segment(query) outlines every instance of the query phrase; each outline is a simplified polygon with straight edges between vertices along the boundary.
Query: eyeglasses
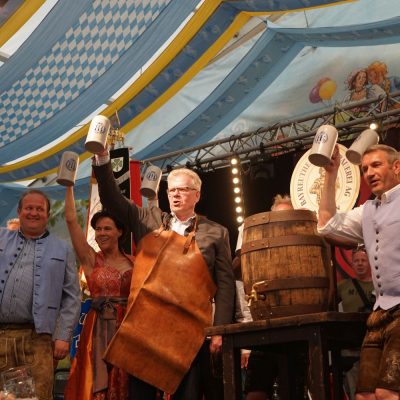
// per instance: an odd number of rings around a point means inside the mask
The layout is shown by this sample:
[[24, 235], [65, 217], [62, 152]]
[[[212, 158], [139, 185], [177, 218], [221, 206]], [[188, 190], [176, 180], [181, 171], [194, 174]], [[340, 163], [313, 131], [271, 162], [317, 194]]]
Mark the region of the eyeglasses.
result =
[[198, 191], [196, 190], [198, 189], [186, 186], [184, 187], [178, 187], [167, 189], [167, 195], [170, 196], [174, 195], [176, 193], [183, 194], [187, 194], [191, 191]]

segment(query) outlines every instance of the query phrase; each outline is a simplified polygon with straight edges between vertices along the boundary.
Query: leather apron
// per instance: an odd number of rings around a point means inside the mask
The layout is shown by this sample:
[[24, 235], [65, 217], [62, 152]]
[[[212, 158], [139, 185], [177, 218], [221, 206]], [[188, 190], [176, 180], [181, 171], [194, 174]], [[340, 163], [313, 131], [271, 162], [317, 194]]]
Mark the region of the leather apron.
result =
[[111, 342], [105, 354], [106, 361], [126, 371], [130, 374], [168, 393], [174, 393], [201, 347], [205, 339], [204, 329], [212, 324], [212, 299], [217, 291], [203, 257], [195, 241], [195, 228], [186, 238], [172, 231], [165, 231], [162, 226], [159, 230], [147, 234], [139, 243], [133, 273], [127, 313], [120, 327]]

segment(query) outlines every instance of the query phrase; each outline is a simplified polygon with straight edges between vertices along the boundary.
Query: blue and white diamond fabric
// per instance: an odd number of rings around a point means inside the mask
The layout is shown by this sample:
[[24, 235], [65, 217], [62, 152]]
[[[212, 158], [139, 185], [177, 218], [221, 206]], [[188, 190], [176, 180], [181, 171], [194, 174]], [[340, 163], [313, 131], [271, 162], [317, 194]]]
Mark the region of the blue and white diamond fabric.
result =
[[[0, 148], [13, 142], [32, 131], [59, 113], [81, 95], [99, 79], [126, 53], [172, 0], [130, 0], [124, 1], [112, 0], [108, 1], [96, 0], [91, 3], [91, 7], [80, 16], [78, 23], [68, 29], [62, 38], [53, 45], [49, 52], [41, 57], [34, 66], [27, 70], [22, 78], [16, 81], [6, 90], [0, 94], [0, 132], [5, 132], [0, 137]], [[43, 141], [47, 143], [58, 136], [48, 132]], [[98, 102], [94, 98], [89, 101], [92, 109]], [[10, 161], [4, 157], [2, 152], [1, 162]], [[117, 89], [112, 87], [110, 95]]]

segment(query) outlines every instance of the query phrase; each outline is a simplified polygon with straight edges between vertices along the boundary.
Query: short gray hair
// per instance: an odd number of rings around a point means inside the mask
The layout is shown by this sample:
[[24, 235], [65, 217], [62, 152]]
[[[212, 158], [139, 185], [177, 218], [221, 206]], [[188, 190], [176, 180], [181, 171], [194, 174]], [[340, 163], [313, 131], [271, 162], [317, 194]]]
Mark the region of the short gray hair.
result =
[[392, 163], [399, 159], [399, 152], [394, 148], [393, 147], [382, 144], [377, 144], [369, 147], [367, 149], [363, 154], [364, 157], [364, 155], [378, 151], [382, 151], [386, 153], [389, 164], [394, 164]]
[[194, 188], [199, 191], [201, 190], [202, 182], [198, 174], [192, 170], [191, 170], [187, 168], [177, 168], [179, 169], [172, 170], [167, 177], [168, 185], [169, 187], [170, 180], [180, 175], [185, 175], [191, 178], [193, 187]]

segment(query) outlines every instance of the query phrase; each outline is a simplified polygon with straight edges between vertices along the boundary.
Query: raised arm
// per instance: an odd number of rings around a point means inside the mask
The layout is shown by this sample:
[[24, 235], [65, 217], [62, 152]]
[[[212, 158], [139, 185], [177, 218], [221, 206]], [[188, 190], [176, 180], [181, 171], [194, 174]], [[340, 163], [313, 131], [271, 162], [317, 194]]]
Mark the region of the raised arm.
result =
[[319, 208], [318, 219], [318, 225], [321, 227], [325, 226], [330, 219], [336, 214], [336, 202], [335, 197], [336, 181], [339, 167], [340, 163], [340, 155], [338, 146], [336, 145], [331, 161], [329, 165], [325, 167], [325, 178], [323, 186]]
[[108, 163], [98, 166], [93, 165], [93, 170], [97, 179], [100, 198], [102, 205], [117, 218], [125, 222], [132, 232], [138, 221], [138, 208], [132, 203], [121, 193], [113, 174], [110, 161]]
[[90, 276], [95, 262], [95, 251], [88, 243], [84, 233], [78, 221], [76, 211], [74, 196], [73, 191], [73, 187], [66, 187], [65, 208], [65, 217], [70, 236], [76, 254], [86, 276]]

